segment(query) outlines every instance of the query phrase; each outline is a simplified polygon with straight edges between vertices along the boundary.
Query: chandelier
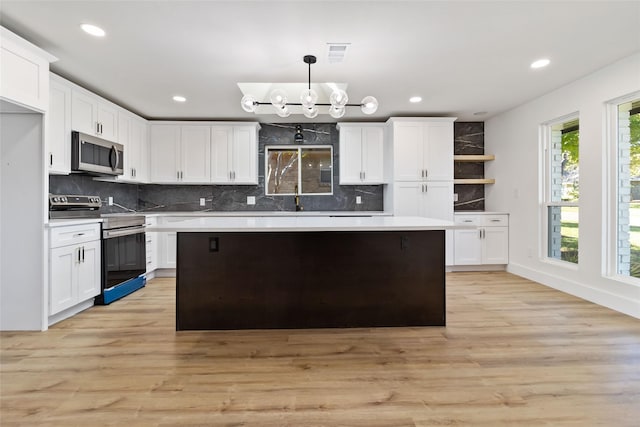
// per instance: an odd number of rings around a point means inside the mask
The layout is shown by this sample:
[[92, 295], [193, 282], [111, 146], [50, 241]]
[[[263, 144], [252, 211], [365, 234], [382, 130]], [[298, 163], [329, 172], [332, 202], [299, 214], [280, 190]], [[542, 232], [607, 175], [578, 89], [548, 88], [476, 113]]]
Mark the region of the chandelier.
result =
[[302, 60], [308, 65], [308, 87], [300, 95], [300, 103], [294, 103], [288, 102], [287, 93], [281, 89], [275, 89], [269, 94], [270, 102], [263, 102], [257, 101], [255, 97], [249, 94], [244, 95], [241, 100], [241, 105], [245, 112], [255, 112], [259, 105], [273, 105], [276, 114], [281, 117], [288, 117], [292, 113], [288, 106], [301, 106], [304, 116], [308, 118], [315, 118], [319, 113], [318, 107], [321, 106], [329, 107], [329, 114], [334, 118], [340, 118], [344, 116], [346, 107], [359, 106], [362, 112], [367, 115], [375, 113], [378, 107], [378, 102], [376, 98], [372, 96], [367, 96], [358, 104], [352, 103], [348, 103], [348, 96], [345, 90], [339, 88], [335, 88], [329, 97], [329, 103], [318, 103], [318, 94], [311, 87], [311, 64], [316, 63], [317, 59], [312, 55], [305, 55]]

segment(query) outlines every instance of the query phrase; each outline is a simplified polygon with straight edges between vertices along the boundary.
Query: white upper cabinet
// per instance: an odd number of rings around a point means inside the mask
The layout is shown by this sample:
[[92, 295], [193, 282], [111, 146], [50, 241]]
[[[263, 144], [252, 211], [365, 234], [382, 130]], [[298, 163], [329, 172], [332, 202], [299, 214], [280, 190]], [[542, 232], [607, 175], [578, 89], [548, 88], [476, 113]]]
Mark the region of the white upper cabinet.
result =
[[176, 125], [167, 125], [151, 124], [149, 128], [150, 130], [150, 139], [149, 143], [150, 153], [150, 181], [154, 183], [177, 183], [180, 179], [180, 127]]
[[379, 184], [384, 183], [384, 127], [378, 124], [338, 123], [339, 137], [340, 185]]
[[121, 108], [118, 112], [118, 142], [124, 146], [124, 171], [123, 175], [118, 177], [118, 181], [135, 182], [148, 182], [148, 162], [147, 158], [148, 152], [147, 147], [148, 143], [147, 138], [147, 125], [145, 120]]
[[56, 79], [55, 75], [51, 75], [50, 88], [50, 102], [49, 113], [47, 118], [48, 168], [49, 173], [54, 174], [69, 174], [71, 165], [71, 156], [70, 152], [71, 142], [71, 88], [63, 82]]
[[210, 126], [197, 125], [181, 126], [181, 149], [180, 153], [181, 167], [181, 173], [180, 180], [184, 182], [197, 183], [206, 183], [210, 182], [211, 171], [210, 162], [211, 138], [211, 130]]
[[72, 130], [96, 136], [113, 142], [117, 142], [118, 128], [118, 110], [116, 106], [92, 93], [75, 86], [72, 90]]
[[0, 98], [7, 100], [18, 105], [46, 113], [49, 107], [49, 63], [58, 59], [4, 28], [0, 26]]
[[128, 146], [125, 147], [125, 159], [129, 157], [129, 164], [132, 170], [133, 176], [133, 180], [137, 182], [148, 182], [149, 178], [149, 165], [148, 134], [147, 130], [148, 128], [147, 121], [139, 117], [135, 116], [131, 121], [129, 132], [129, 137]]
[[394, 157], [393, 176], [395, 181], [446, 181], [453, 180], [453, 124], [454, 118], [430, 118], [422, 120], [412, 119], [400, 120], [390, 118]]
[[191, 124], [186, 125], [174, 124], [154, 124], [150, 125], [150, 140], [149, 147], [151, 156], [151, 172], [150, 181], [156, 183], [183, 183], [187, 184], [200, 183], [209, 183], [211, 179], [211, 127], [207, 125]]
[[258, 134], [259, 126], [256, 122], [248, 124], [214, 124], [211, 129], [211, 182], [218, 184], [258, 185], [258, 166], [257, 162], [258, 152]]

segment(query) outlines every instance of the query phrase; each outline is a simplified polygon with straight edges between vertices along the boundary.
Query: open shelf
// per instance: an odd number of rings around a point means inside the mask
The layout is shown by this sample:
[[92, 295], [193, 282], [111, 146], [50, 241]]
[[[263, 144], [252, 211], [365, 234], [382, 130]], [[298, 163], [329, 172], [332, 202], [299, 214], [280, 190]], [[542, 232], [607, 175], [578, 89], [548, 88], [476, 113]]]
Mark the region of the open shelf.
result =
[[490, 161], [495, 159], [495, 155], [454, 155], [454, 161], [461, 162], [479, 162]]
[[495, 179], [482, 178], [477, 178], [479, 179], [455, 179], [453, 180], [454, 184], [493, 184], [495, 183]]

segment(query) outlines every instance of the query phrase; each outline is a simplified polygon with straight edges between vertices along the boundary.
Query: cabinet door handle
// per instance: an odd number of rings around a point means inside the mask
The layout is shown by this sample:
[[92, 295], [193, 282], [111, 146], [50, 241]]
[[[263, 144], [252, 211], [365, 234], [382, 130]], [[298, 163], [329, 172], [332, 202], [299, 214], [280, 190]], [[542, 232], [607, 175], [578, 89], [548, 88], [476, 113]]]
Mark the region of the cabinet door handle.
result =
[[424, 169], [422, 169], [421, 172], [421, 177], [424, 178]]
[[72, 236], [74, 237], [79, 237], [84, 235], [86, 233], [77, 233]]
[[177, 176], [177, 180], [179, 180], [180, 177], [179, 172], [179, 171], [176, 172]]
[[428, 169], [425, 169], [425, 178], [428, 178]]
[[85, 260], [85, 249], [83, 245], [82, 250], [82, 261], [84, 264]]
[[366, 173], [364, 170], [362, 173], [362, 179], [365, 180], [366, 178]]
[[53, 164], [53, 155], [54, 154], [50, 153], [50, 166], [54, 165]]
[[79, 246], [78, 248], [78, 255], [77, 260], [79, 264], [81, 261], [81, 250]]

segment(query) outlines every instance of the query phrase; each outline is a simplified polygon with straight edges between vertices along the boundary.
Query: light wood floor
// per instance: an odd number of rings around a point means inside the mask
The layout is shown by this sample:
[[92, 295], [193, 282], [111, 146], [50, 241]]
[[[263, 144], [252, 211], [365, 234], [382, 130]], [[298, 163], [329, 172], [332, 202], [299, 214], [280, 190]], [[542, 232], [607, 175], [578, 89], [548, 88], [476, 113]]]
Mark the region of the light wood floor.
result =
[[175, 332], [175, 285], [173, 279], [155, 279], [147, 287], [109, 306], [95, 307], [40, 333], [1, 333], [1, 425], [94, 426], [98, 425], [153, 426], [189, 425], [216, 426], [362, 426], [505, 425], [638, 426], [640, 422], [640, 321], [500, 271], [496, 273], [457, 273], [448, 275], [447, 327], [361, 329]]

